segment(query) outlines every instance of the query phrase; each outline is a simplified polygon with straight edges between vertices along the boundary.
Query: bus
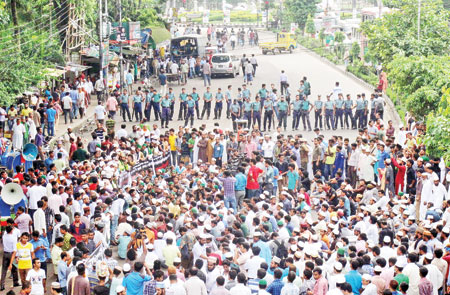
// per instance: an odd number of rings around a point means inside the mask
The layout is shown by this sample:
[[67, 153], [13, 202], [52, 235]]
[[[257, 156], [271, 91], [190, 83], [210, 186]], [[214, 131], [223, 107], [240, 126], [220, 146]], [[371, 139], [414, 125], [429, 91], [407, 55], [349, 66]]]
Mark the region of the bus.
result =
[[196, 57], [200, 56], [201, 57], [205, 55], [205, 50], [207, 46], [208, 41], [206, 36], [194, 34], [187, 35], [178, 37], [172, 39], [170, 45], [170, 53], [172, 57], [176, 60], [187, 57], [191, 56]]

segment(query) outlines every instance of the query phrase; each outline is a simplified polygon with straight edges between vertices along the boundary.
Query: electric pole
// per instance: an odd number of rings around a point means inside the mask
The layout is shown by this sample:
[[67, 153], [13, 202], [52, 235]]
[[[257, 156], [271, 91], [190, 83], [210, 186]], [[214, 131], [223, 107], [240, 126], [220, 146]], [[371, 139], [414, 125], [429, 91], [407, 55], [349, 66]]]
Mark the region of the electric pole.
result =
[[104, 60], [103, 51], [103, 47], [102, 49], [103, 43], [103, 16], [102, 1], [104, 0], [100, 0], [98, 1], [99, 5], [99, 48], [99, 52], [100, 72], [100, 79], [104, 80], [103, 79], [103, 58]]
[[[122, 44], [122, 40], [123, 39], [119, 38], [120, 42], [119, 43], [119, 48], [120, 52], [119, 53], [120, 71], [120, 86], [123, 92], [124, 80], [124, 76], [123, 59]], [[121, 0], [118, 0], [119, 16], [119, 28], [123, 27], [122, 26], [122, 11]], [[128, 95], [132, 95], [131, 93]]]

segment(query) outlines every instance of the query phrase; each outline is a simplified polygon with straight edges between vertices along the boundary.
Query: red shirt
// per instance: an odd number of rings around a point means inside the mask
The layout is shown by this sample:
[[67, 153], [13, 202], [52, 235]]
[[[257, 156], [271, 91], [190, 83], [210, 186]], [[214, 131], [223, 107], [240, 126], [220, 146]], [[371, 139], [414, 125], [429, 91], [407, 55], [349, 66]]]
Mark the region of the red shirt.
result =
[[246, 188], [249, 189], [259, 189], [259, 187], [258, 178], [259, 174], [263, 173], [263, 170], [254, 165], [252, 165], [249, 170], [247, 177], [247, 184]]

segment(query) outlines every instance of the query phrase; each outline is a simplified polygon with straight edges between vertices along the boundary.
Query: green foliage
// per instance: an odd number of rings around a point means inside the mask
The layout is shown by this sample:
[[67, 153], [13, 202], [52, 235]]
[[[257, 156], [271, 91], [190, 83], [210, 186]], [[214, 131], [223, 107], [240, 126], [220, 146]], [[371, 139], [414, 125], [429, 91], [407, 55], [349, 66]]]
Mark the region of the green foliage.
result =
[[[257, 14], [249, 11], [231, 11], [230, 16], [230, 20], [233, 24], [233, 22], [257, 22]], [[209, 17], [209, 22], [223, 22], [224, 18], [223, 10], [211, 10]], [[178, 18], [185, 17], [191, 22], [198, 23], [203, 23], [203, 17], [197, 17], [191, 18], [188, 16], [198, 15], [198, 12], [187, 12], [179, 14]]]
[[319, 33], [319, 38], [321, 42], [321, 44], [323, 44], [326, 37], [325, 34], [325, 29], [323, 28], [322, 27]]
[[391, 0], [391, 6], [399, 8], [389, 14], [385, 15], [381, 18], [368, 22], [364, 22], [361, 27], [362, 31], [369, 39], [369, 48], [382, 63], [386, 64], [393, 60], [395, 56], [417, 56], [444, 55], [449, 53], [448, 49], [450, 45], [450, 30], [448, 26], [449, 13], [443, 7], [441, 0], [421, 0], [421, 27], [420, 40], [417, 36], [418, 18], [417, 0]]
[[325, 47], [321, 41], [317, 39], [306, 36], [300, 36], [297, 38], [297, 42], [301, 45], [311, 50], [320, 56], [327, 59], [333, 63], [336, 64], [342, 64], [343, 62], [342, 58], [333, 51], [332, 52], [331, 47]]
[[347, 71], [353, 74], [359, 78], [372, 85], [375, 87], [378, 83], [378, 78], [372, 67], [366, 66], [362, 61], [358, 60], [354, 60], [354, 63], [347, 66]]
[[352, 60], [353, 61], [358, 60], [360, 55], [361, 50], [360, 46], [358, 42], [353, 42], [350, 51], [350, 56]]
[[306, 33], [310, 34], [312, 34], [310, 35], [315, 34], [316, 30], [313, 19], [310, 14], [309, 16], [308, 14], [308, 17], [306, 23]]
[[442, 89], [450, 87], [448, 78], [450, 75], [450, 56], [433, 56], [427, 57], [413, 56], [411, 57], [399, 57], [392, 61], [387, 67], [389, 80], [393, 89], [398, 95], [401, 101], [406, 103], [406, 108], [414, 115], [420, 119], [426, 116], [437, 109], [442, 93]]
[[340, 43], [342, 43], [345, 39], [345, 35], [344, 33], [340, 31], [336, 31], [334, 37], [335, 42]]
[[158, 44], [162, 42], [171, 38], [170, 32], [164, 27], [155, 27], [153, 28], [152, 29], [152, 37], [156, 44]]
[[[165, 1], [155, 0], [121, 0], [122, 8], [122, 17], [123, 21], [141, 21], [141, 28], [148, 27], [159, 26], [163, 26], [164, 22], [158, 15], [162, 10], [165, 5]], [[109, 13], [113, 20], [117, 22], [119, 21], [119, 5], [109, 4], [108, 9]], [[94, 0], [88, 0], [88, 1], [98, 2]]]
[[294, 22], [298, 24], [299, 28], [304, 29], [309, 15], [315, 15], [317, 7], [318, 0], [287, 0], [283, 2], [285, 6], [284, 9], [286, 13], [289, 21]]

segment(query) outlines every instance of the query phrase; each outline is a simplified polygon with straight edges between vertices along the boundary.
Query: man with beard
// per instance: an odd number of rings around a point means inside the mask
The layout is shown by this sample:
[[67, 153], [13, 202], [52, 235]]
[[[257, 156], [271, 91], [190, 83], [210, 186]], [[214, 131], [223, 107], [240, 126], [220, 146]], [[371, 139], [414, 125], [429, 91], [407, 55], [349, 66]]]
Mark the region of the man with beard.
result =
[[204, 261], [205, 261], [209, 258], [206, 256], [206, 249], [205, 245], [206, 241], [206, 236], [205, 234], [201, 234], [199, 239], [198, 240], [194, 245], [192, 250], [193, 254], [193, 261], [197, 261], [197, 259], [201, 259]]
[[207, 261], [206, 282], [206, 287], [209, 294], [216, 286], [216, 279], [221, 275], [221, 271], [217, 265], [217, 258], [213, 257], [209, 257]]

